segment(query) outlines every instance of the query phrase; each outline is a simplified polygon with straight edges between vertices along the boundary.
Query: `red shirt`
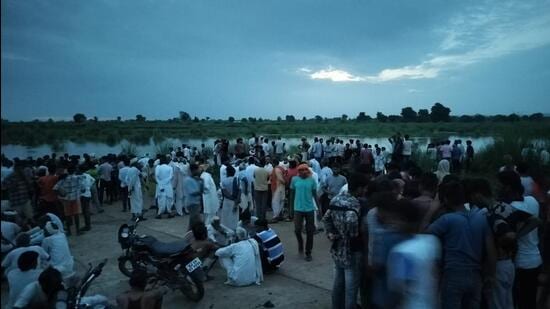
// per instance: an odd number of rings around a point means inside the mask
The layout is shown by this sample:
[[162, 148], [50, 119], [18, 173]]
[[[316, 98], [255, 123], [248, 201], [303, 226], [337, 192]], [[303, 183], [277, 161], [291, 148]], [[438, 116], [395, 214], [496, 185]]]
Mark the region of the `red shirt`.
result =
[[47, 175], [49, 176], [44, 176], [39, 178], [38, 180], [38, 184], [40, 195], [39, 197], [41, 201], [42, 200], [49, 202], [54, 202], [58, 200], [57, 194], [56, 193], [53, 189], [53, 188], [58, 181], [58, 176], [56, 175]]
[[297, 167], [295, 168], [289, 168], [286, 174], [286, 185], [289, 186], [293, 177], [298, 175], [298, 169]]

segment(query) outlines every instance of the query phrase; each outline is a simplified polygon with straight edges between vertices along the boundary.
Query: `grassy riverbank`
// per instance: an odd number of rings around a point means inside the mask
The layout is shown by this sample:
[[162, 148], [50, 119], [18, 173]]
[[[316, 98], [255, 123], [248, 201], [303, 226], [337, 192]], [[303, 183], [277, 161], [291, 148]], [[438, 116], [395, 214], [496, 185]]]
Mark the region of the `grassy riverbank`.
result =
[[295, 122], [267, 120], [252, 122], [233, 122], [217, 120], [207, 120], [182, 122], [176, 121], [97, 121], [88, 121], [83, 123], [65, 122], [2, 122], [2, 145], [11, 144], [33, 146], [44, 144], [54, 145], [69, 141], [78, 143], [91, 142], [96, 142], [114, 145], [124, 140], [140, 145], [149, 143], [151, 137], [155, 143], [160, 143], [165, 138], [179, 138], [234, 137], [241, 136], [246, 137], [253, 133], [264, 135], [281, 135], [285, 137], [298, 137], [302, 135], [353, 135], [375, 137], [386, 137], [398, 132], [406, 133], [412, 136], [437, 137], [444, 137], [449, 135], [470, 136], [502, 136], [520, 132], [522, 136], [534, 138], [550, 138], [550, 119], [546, 118], [539, 121], [495, 122], [491, 121], [475, 122], [407, 123], [401, 122], [379, 122], [375, 120], [360, 122], [353, 120], [342, 120], [338, 119], [295, 121]]

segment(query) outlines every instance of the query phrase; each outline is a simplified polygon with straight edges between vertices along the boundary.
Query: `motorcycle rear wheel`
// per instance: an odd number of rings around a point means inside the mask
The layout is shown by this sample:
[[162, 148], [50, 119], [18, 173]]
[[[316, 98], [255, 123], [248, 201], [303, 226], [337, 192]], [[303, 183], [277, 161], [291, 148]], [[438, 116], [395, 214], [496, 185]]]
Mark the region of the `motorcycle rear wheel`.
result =
[[186, 273], [188, 272], [183, 272], [183, 284], [180, 290], [186, 297], [192, 301], [197, 302], [203, 298], [204, 294], [204, 289], [203, 282], [198, 272], [194, 272], [193, 274]]
[[132, 261], [130, 257], [125, 257], [120, 259], [119, 260], [118, 267], [122, 274], [123, 274], [128, 277], [131, 277], [133, 271], [138, 268], [145, 269], [144, 267], [139, 267], [136, 262]]

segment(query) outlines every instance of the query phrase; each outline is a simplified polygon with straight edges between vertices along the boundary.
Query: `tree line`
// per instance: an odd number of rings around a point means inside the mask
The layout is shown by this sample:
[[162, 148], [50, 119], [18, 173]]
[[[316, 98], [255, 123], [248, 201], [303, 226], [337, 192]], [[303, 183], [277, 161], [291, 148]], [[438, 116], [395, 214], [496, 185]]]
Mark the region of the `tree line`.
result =
[[[419, 123], [436, 122], [481, 122], [485, 121], [504, 122], [513, 122], [522, 120], [533, 121], [539, 121], [548, 118], [541, 113], [534, 113], [530, 115], [519, 115], [514, 113], [507, 115], [500, 114], [489, 116], [480, 114], [455, 116], [451, 115], [451, 109], [438, 102], [429, 109], [419, 109], [416, 111], [411, 107], [403, 107], [399, 115], [394, 114], [386, 115], [382, 112], [378, 112], [371, 116], [364, 112], [360, 112], [354, 119], [345, 114], [335, 118], [328, 118], [317, 115], [310, 119], [302, 116], [301, 121], [314, 121], [319, 122], [327, 120], [353, 121], [362, 122], [375, 120], [379, 122], [415, 122]], [[203, 118], [193, 117], [188, 113], [184, 111], [180, 111], [178, 117], [166, 120], [169, 122], [198, 122], [211, 121], [210, 117]], [[231, 123], [236, 122], [247, 122], [252, 123], [274, 120], [252, 117], [242, 118], [239, 120], [232, 116], [228, 116], [227, 121]], [[99, 122], [97, 117], [88, 118], [84, 113], [78, 113], [73, 116], [74, 123]], [[278, 122], [293, 122], [300, 121], [293, 115], [287, 115], [283, 117], [279, 116], [276, 120]], [[141, 114], [137, 114], [134, 119], [127, 119], [132, 121], [141, 122], [147, 121], [146, 117]], [[122, 121], [122, 117], [118, 116], [115, 121]], [[47, 122], [54, 122], [51, 118]], [[2, 121], [7, 122], [4, 118]]]

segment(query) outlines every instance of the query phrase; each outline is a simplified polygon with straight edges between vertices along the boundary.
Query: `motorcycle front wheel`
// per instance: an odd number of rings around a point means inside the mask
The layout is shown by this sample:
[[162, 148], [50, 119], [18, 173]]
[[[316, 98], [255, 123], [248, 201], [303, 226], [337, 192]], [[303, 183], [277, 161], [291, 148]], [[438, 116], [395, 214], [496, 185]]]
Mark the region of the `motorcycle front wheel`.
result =
[[202, 277], [201, 275], [202, 271], [200, 270], [194, 272], [190, 274], [186, 272], [182, 272], [182, 286], [180, 290], [186, 297], [192, 301], [197, 302], [203, 298], [204, 294], [204, 289]]

